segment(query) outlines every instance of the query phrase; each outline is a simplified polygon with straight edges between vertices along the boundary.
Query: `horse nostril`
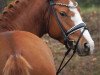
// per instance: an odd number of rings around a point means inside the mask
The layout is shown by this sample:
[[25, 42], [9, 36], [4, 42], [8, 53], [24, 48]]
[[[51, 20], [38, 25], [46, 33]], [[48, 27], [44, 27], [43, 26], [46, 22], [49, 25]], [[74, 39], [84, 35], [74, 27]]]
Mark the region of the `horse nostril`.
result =
[[85, 56], [90, 55], [90, 45], [88, 43], [84, 43], [84, 45], [82, 46], [78, 46], [78, 47], [77, 51], [79, 56]]
[[86, 43], [84, 44], [85, 52], [88, 52], [89, 54], [90, 50], [90, 47], [88, 43]]
[[89, 44], [87, 43], [85, 43], [84, 46], [86, 48], [90, 48]]

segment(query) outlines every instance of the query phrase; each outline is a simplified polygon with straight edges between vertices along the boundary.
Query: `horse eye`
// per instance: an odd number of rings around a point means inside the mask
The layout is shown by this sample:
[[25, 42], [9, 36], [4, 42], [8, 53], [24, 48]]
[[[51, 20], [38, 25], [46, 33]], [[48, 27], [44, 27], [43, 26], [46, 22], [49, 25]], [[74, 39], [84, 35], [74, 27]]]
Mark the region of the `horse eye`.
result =
[[60, 14], [61, 16], [66, 17], [68, 15], [63, 11], [61, 11]]

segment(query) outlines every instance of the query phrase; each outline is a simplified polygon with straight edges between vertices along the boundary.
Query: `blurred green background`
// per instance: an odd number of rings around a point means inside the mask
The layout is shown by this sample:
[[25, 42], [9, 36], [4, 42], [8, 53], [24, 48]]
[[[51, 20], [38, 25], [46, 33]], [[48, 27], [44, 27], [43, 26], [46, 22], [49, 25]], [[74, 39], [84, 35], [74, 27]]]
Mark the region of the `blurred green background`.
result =
[[[67, 65], [61, 73], [60, 75], [100, 75], [100, 0], [77, 0], [81, 9], [82, 12], [81, 13], [83, 17], [83, 19], [87, 25], [92, 36], [94, 41], [95, 41], [95, 52], [92, 56], [80, 57], [76, 54], [69, 64]], [[53, 53], [56, 66], [57, 69], [62, 59], [63, 55], [66, 50], [66, 49], [62, 44], [55, 40], [51, 38], [47, 35], [46, 34], [43, 38], [43, 39], [48, 45], [51, 49]], [[0, 0], [0, 12], [4, 10], [2, 9], [12, 0]]]
[[77, 0], [81, 6], [86, 7], [99, 6], [100, 6], [100, 0]]
[[[93, 7], [98, 8], [100, 7], [100, 0], [77, 0], [79, 4], [81, 7], [82, 8], [95, 8]], [[13, 0], [0, 0], [0, 11], [2, 11], [5, 6], [11, 1]]]
[[[80, 6], [83, 7], [87, 7], [85, 8], [89, 7], [87, 8], [92, 7], [96, 7], [100, 6], [100, 0], [76, 0], [78, 1]], [[10, 3], [8, 2], [13, 0], [0, 0], [0, 10], [1, 12], [2, 8], [6, 6], [8, 4], [6, 3]]]

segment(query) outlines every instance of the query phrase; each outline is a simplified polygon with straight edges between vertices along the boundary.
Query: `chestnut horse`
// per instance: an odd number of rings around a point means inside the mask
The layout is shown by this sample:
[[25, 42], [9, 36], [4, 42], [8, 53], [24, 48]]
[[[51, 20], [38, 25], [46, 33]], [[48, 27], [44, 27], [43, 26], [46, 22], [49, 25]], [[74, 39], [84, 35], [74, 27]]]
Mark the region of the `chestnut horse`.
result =
[[[82, 54], [82, 52], [83, 54], [85, 49], [90, 50], [91, 55], [92, 54], [94, 49], [94, 42], [91, 37], [89, 32], [86, 28], [86, 24], [83, 22], [79, 12], [78, 3], [77, 3], [73, 0], [41, 0], [43, 1], [37, 0], [15, 0], [15, 1], [11, 3], [4, 9], [3, 14], [1, 14], [0, 21], [0, 30], [1, 32], [6, 31], [11, 31], [16, 30], [27, 31], [31, 32], [40, 37], [44, 36], [42, 35], [48, 33], [51, 37], [57, 40], [58, 40], [64, 44], [66, 45], [65, 41], [69, 42], [70, 40], [75, 42], [76, 43], [78, 39], [81, 34], [83, 35], [79, 41], [78, 46], [78, 52]], [[73, 45], [71, 45], [67, 44], [67, 45], [71, 47], [73, 47]]]
[[[79, 12], [78, 3], [77, 3], [73, 0], [39, 0], [16, 0], [10, 4], [4, 9], [3, 14], [0, 15], [0, 32], [15, 31], [15, 30], [26, 31], [30, 32], [40, 37], [47, 33], [53, 38], [60, 41], [62, 43], [68, 48], [77, 49], [78, 54], [81, 55], [85, 55], [92, 54], [94, 49], [94, 42], [91, 37], [89, 31], [87, 29], [86, 25], [83, 21]], [[11, 54], [10, 59], [12, 56]], [[88, 50], [88, 54], [87, 52]]]

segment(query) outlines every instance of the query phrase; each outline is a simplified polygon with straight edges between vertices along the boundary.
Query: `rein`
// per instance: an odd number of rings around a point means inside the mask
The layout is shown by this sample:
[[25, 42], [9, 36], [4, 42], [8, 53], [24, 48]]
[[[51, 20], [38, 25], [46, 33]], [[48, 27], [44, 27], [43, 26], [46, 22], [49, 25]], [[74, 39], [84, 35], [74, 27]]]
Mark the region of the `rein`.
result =
[[[59, 75], [59, 74], [63, 69], [69, 62], [72, 58], [75, 55], [78, 45], [79, 42], [85, 30], [87, 29], [86, 25], [84, 23], [82, 23], [71, 28], [68, 30], [67, 31], [64, 28], [61, 22], [58, 17], [54, 7], [54, 5], [64, 6], [69, 8], [76, 8], [78, 4], [77, 2], [75, 6], [69, 6], [67, 4], [62, 4], [62, 3], [54, 3], [54, 0], [50, 0], [50, 6], [51, 6], [51, 9], [54, 16], [54, 15], [59, 27], [60, 28], [63, 35], [63, 38], [64, 38], [64, 43], [67, 49], [69, 49], [65, 53], [64, 57], [63, 58], [59, 67], [56, 73], [56, 75]], [[80, 29], [83, 28], [83, 31], [81, 33], [76, 43], [74, 41], [71, 41], [71, 40], [70, 41], [68, 36], [70, 35], [76, 31]], [[68, 61], [64, 64], [64, 63], [66, 56], [68, 56], [69, 53], [71, 52], [72, 49], [73, 53], [70, 58], [68, 59]], [[74, 48], [72, 48], [70, 47], [70, 44], [74, 46]], [[63, 64], [64, 64], [64, 65]]]

